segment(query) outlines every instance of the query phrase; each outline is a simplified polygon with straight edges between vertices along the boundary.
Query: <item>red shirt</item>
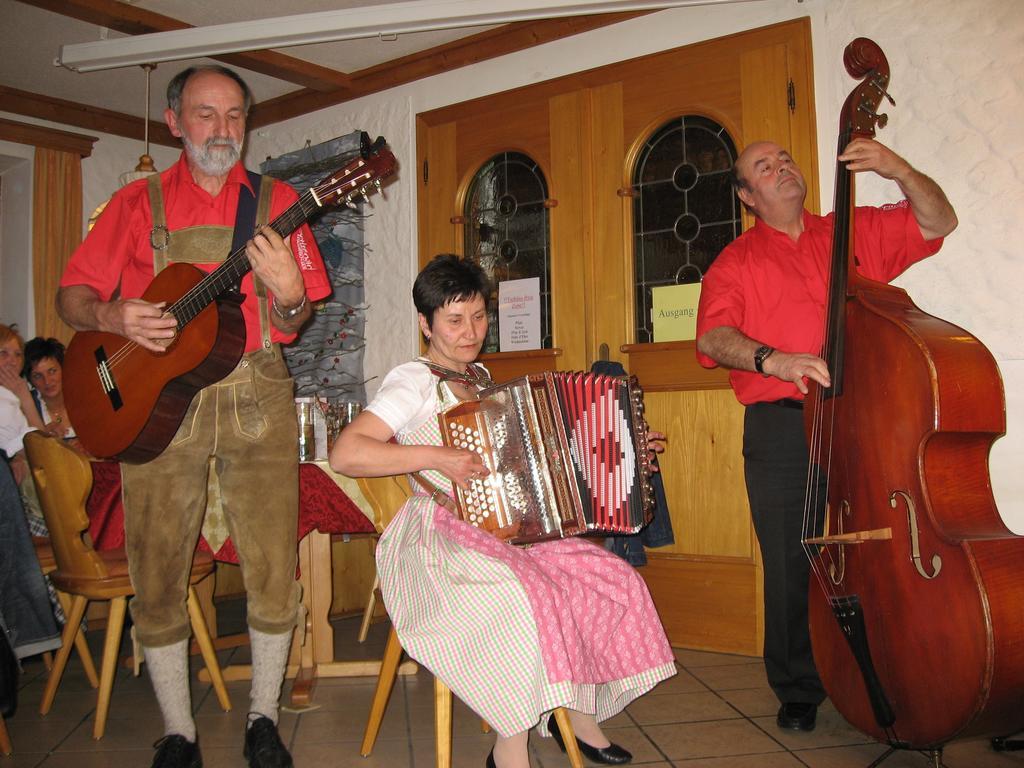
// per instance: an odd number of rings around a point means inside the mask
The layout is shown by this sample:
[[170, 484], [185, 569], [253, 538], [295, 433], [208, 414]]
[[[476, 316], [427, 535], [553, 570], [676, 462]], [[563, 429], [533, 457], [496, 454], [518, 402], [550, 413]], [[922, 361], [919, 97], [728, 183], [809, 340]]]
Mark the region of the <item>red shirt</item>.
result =
[[[120, 287], [120, 298], [139, 298], [154, 278], [153, 252], [150, 242], [152, 218], [147, 188], [148, 180], [144, 179], [132, 183], [115, 193], [83, 243], [76, 249], [61, 279], [61, 286], [85, 285], [95, 290], [103, 301], [108, 301]], [[194, 182], [183, 152], [179, 162], [161, 174], [166, 220], [170, 231], [198, 225], [221, 225], [233, 228], [241, 185], [252, 188], [241, 162], [232, 168], [220, 193], [215, 198]], [[306, 223], [290, 236], [290, 246], [302, 273], [308, 299], [314, 303], [330, 294], [331, 286], [315, 240]], [[242, 279], [242, 291], [247, 295], [243, 307], [247, 336], [245, 352], [255, 351], [261, 344], [257, 300], [251, 272]], [[296, 192], [285, 183], [274, 181], [270, 217], [274, 219], [298, 199]], [[271, 337], [274, 342], [287, 343], [295, 338], [295, 334], [286, 334], [271, 323]], [[219, 265], [194, 265], [209, 273]]]
[[[804, 230], [797, 242], [758, 219], [753, 227], [723, 249], [703, 279], [697, 321], [697, 338], [718, 326], [732, 326], [750, 338], [786, 352], [820, 355], [824, 341], [826, 296], [832, 244], [833, 214], [822, 217], [803, 211]], [[925, 241], [907, 200], [880, 208], [858, 207], [854, 218], [856, 255], [859, 273], [873, 280], [889, 282], [914, 263], [940, 250], [943, 238]], [[744, 404], [803, 397], [793, 383], [747, 370], [730, 370], [730, 383], [739, 401]], [[698, 363], [709, 368], [718, 365], [712, 358], [697, 352]]]

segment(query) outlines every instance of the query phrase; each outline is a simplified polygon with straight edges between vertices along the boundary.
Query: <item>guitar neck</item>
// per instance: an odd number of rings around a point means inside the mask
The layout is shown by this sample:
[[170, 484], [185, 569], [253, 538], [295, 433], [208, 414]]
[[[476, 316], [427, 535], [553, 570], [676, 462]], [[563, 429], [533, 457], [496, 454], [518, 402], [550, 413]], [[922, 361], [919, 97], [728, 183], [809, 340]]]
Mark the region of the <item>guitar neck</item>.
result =
[[[236, 287], [244, 276], [252, 269], [243, 246], [229, 255], [224, 262], [167, 309], [176, 318], [180, 327], [185, 325], [222, 294]], [[311, 217], [321, 206], [312, 190], [307, 190], [297, 201], [268, 225], [284, 239]]]

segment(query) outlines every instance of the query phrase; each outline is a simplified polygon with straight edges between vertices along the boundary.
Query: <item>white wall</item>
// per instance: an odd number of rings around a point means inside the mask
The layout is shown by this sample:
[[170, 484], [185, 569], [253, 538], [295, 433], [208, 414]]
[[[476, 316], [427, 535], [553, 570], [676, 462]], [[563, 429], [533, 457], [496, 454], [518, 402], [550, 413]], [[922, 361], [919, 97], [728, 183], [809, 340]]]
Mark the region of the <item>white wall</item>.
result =
[[31, 261], [32, 245], [32, 231], [31, 214], [34, 147], [0, 140], [0, 174], [3, 186], [0, 235], [0, 322], [8, 325], [16, 324], [23, 338], [30, 338], [35, 332]]
[[[993, 451], [993, 476], [1001, 511], [1024, 533], [1024, 304], [1017, 295], [1023, 273], [1012, 228], [1024, 203], [1024, 133], [1019, 129], [1024, 110], [1024, 14], [1019, 0], [929, 0], [926, 13], [920, 0], [753, 0], [745, 3], [667, 10], [445, 74], [258, 130], [249, 136], [248, 166], [255, 167], [261, 159], [359, 129], [386, 136], [400, 164], [399, 176], [387, 189], [387, 200], [375, 200], [375, 216], [367, 222], [366, 292], [368, 304], [366, 374], [377, 377], [418, 351], [410, 290], [416, 267], [415, 154], [415, 116], [419, 112], [609, 63], [802, 16], [812, 20], [822, 207], [831, 207], [837, 112], [855, 82], [842, 69], [841, 52], [849, 40], [862, 35], [876, 40], [889, 57], [896, 108], [889, 108], [890, 122], [878, 137], [941, 183], [962, 221], [939, 255], [915, 267], [898, 281], [923, 309], [972, 330], [993, 351], [1004, 377], [1009, 415], [1008, 434]], [[104, 138], [85, 170], [87, 212], [113, 189], [127, 157], [132, 164], [139, 151], [124, 140]], [[873, 204], [897, 198], [896, 186], [879, 179], [859, 179], [859, 202]]]

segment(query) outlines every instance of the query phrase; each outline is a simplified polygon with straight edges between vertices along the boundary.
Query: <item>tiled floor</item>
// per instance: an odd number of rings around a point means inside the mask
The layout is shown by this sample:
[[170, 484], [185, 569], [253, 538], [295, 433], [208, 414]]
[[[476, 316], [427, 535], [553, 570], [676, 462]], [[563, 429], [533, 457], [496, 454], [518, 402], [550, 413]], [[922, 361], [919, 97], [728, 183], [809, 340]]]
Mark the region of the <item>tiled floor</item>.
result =
[[[678, 649], [679, 673], [605, 725], [608, 736], [634, 753], [634, 764], [653, 767], [719, 768], [865, 768], [885, 750], [848, 726], [828, 703], [820, 710], [817, 729], [811, 733], [781, 732], [775, 725], [776, 701], [767, 685], [761, 660]], [[11, 757], [0, 757], [0, 768], [114, 768], [150, 766], [151, 744], [161, 733], [161, 717], [145, 675], [135, 680], [126, 668], [118, 671], [105, 738], [97, 742], [91, 736], [96, 694], [89, 688], [74, 654], [51, 712], [44, 718], [37, 714], [46, 674], [40, 661], [28, 662], [22, 681], [18, 713], [8, 723], [15, 750]], [[433, 686], [430, 674], [422, 670], [415, 676], [399, 678], [373, 756], [363, 759], [358, 753], [375, 680], [368, 678], [323, 680], [318, 683], [312, 709], [281, 713], [281, 732], [299, 768], [359, 766], [363, 768], [428, 768], [433, 765]], [[206, 768], [244, 767], [241, 747], [249, 683], [228, 684], [235, 710], [222, 713], [209, 686], [194, 681], [192, 689]], [[455, 702], [453, 768], [480, 768], [493, 742], [493, 735], [482, 734], [478, 719], [461, 703]], [[943, 754], [946, 768], [1024, 768], [1024, 753], [993, 753], [986, 739], [952, 744]], [[380, 655], [387, 632], [387, 623], [376, 623], [365, 646], [355, 643], [358, 621], [351, 619], [335, 623], [338, 658], [366, 658]], [[551, 740], [531, 735], [532, 764], [538, 768], [560, 768], [569, 764]], [[883, 768], [926, 768], [932, 763], [919, 753], [898, 753], [883, 763]], [[247, 662], [248, 648], [223, 652], [222, 662]], [[89, 642], [98, 649], [102, 634], [93, 632]]]

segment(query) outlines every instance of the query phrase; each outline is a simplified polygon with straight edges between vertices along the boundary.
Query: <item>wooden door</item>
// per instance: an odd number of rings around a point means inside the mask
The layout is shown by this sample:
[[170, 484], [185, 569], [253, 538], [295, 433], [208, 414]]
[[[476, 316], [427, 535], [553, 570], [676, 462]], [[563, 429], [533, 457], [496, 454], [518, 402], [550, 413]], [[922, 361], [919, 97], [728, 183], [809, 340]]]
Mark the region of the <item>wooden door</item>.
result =
[[723, 126], [739, 149], [753, 140], [772, 139], [787, 147], [808, 173], [808, 206], [817, 211], [816, 160], [809, 21], [802, 19], [668, 51], [418, 115], [420, 262], [439, 252], [463, 253], [464, 195], [475, 172], [496, 153], [513, 150], [530, 155], [543, 170], [549, 186], [553, 349], [524, 354], [506, 353], [487, 356], [487, 364], [499, 379], [545, 369], [586, 369], [597, 359], [617, 360], [641, 380], [650, 424], [670, 436], [661, 462], [676, 544], [648, 551], [649, 564], [642, 569], [673, 645], [759, 655], [763, 636], [760, 564], [744, 488], [741, 450], [742, 408], [733, 397], [724, 370], [705, 371], [696, 364], [693, 342], [635, 343], [632, 172], [643, 142], [666, 121], [682, 115], [701, 115]]

